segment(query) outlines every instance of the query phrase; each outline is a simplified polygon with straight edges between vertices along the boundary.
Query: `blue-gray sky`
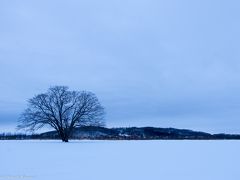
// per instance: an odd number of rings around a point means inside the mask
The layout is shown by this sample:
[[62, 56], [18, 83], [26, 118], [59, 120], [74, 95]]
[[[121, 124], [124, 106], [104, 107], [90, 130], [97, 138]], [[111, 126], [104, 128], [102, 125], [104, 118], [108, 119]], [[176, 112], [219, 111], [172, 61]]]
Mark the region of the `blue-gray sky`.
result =
[[187, 128], [212, 132], [223, 132], [240, 133], [240, 10], [239, 12], [240, 2], [236, 0], [141, 0], [38, 0], [34, 1], [30, 0], [0, 0], [0, 127], [5, 130], [15, 127], [17, 118], [26, 106], [26, 100], [39, 93], [46, 91], [50, 85], [66, 85], [75, 90], [89, 90], [95, 92], [105, 107], [107, 112], [106, 120], [109, 127], [122, 126], [151, 126]]

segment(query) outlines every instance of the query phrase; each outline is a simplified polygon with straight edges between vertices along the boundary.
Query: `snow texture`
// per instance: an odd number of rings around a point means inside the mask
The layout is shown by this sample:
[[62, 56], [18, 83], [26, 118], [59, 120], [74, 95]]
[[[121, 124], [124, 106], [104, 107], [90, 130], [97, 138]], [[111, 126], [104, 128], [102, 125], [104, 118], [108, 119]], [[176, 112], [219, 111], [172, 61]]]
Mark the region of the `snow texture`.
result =
[[147, 141], [92, 141], [88, 140], [78, 141], [73, 141], [66, 143], [51, 140], [47, 141], [41, 141], [24, 140], [20, 141], [0, 141], [0, 179], [58, 180], [76, 179], [83, 180], [144, 180], [148, 179], [157, 180], [163, 179], [170, 180], [240, 180], [239, 164], [240, 160], [240, 141], [175, 141], [171, 140], [163, 141], [159, 140]]

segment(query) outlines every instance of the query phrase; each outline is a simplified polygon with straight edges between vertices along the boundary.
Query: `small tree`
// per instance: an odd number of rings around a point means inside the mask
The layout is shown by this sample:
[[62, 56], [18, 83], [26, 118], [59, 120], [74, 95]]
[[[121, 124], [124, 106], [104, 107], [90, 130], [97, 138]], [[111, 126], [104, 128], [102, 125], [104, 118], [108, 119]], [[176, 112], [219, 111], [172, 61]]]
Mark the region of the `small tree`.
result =
[[24, 111], [20, 117], [19, 122], [18, 129], [24, 129], [28, 131], [34, 131], [39, 129], [45, 126], [49, 126], [55, 129], [61, 138], [63, 142], [68, 142], [69, 138], [72, 133], [74, 128], [82, 126], [104, 126], [104, 109], [97, 98], [94, 93], [83, 91], [69, 91], [67, 86], [53, 86], [45, 93], [37, 95], [28, 101], [28, 108]]

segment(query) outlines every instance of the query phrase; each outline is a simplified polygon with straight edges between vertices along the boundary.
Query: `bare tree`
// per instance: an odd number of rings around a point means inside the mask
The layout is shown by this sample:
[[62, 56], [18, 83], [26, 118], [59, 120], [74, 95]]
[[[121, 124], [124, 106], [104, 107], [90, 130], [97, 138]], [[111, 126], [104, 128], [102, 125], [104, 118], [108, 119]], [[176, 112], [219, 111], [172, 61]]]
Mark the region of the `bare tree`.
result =
[[39, 129], [45, 126], [49, 126], [55, 129], [61, 138], [63, 142], [68, 142], [69, 138], [72, 133], [74, 128], [82, 126], [104, 126], [104, 109], [97, 98], [94, 93], [83, 91], [69, 91], [68, 87], [64, 86], [53, 86], [45, 93], [37, 95], [28, 101], [28, 108], [24, 111], [19, 120], [18, 129], [24, 129], [30, 131], [34, 131]]

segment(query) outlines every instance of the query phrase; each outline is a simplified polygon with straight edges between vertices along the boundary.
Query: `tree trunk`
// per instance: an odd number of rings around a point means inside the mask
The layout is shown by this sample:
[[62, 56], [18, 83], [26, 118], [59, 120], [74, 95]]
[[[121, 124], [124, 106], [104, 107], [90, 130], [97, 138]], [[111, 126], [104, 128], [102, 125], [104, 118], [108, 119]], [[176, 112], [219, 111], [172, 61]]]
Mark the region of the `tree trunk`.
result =
[[68, 142], [68, 138], [63, 138], [62, 141], [64, 142]]
[[64, 142], [68, 142], [69, 138], [67, 133], [63, 131], [59, 130], [61, 131], [58, 131], [58, 133], [63, 143]]
[[64, 142], [68, 142], [69, 137], [67, 133], [65, 132], [64, 131], [62, 141]]

